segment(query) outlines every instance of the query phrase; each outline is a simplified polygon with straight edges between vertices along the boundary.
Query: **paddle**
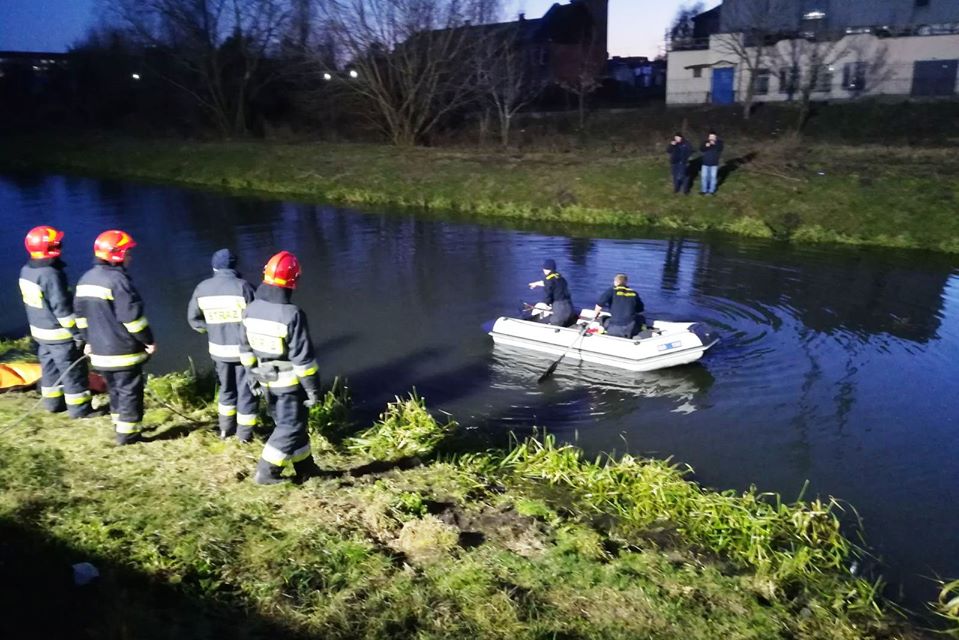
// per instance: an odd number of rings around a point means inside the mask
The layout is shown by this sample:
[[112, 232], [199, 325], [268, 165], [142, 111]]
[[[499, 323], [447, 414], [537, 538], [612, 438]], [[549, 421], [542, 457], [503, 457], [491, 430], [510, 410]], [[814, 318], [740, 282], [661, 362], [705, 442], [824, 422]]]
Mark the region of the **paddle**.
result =
[[552, 376], [559, 364], [565, 357], [576, 345], [583, 337], [586, 333], [590, 325], [590, 322], [586, 322], [576, 339], [571, 344], [553, 364], [542, 374], [538, 380], [538, 384], [541, 384]]

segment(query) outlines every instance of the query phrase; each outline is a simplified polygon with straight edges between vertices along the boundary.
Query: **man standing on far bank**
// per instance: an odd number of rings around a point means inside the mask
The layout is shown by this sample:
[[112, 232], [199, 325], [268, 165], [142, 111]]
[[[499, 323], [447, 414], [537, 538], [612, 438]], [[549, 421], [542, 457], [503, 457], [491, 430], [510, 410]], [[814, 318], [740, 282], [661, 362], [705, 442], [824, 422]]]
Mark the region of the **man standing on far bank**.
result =
[[687, 180], [688, 172], [688, 164], [692, 151], [692, 147], [682, 134], [676, 132], [666, 149], [666, 152], [669, 156], [674, 193], [683, 193], [688, 195], [689, 187]]
[[720, 160], [724, 147], [723, 141], [719, 138], [715, 131], [710, 131], [706, 140], [701, 147], [702, 157], [701, 184], [701, 195], [714, 195], [717, 189], [718, 175]]

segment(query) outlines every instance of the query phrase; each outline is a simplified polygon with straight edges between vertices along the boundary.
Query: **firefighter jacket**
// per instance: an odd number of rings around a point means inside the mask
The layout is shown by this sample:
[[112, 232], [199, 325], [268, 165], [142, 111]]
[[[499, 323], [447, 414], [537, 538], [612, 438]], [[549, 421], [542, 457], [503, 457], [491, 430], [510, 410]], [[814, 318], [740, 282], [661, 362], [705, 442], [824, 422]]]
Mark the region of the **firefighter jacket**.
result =
[[[243, 316], [241, 338], [241, 364], [274, 393], [296, 392], [300, 386], [309, 393], [318, 394], [319, 390], [318, 369], [310, 336], [306, 315], [295, 305], [290, 302], [291, 291], [264, 283], [256, 290], [256, 299], [248, 305]], [[274, 380], [265, 380], [252, 369], [257, 368], [261, 370], [264, 366], [275, 369]]]
[[91, 349], [91, 364], [93, 368], [103, 370], [120, 370], [132, 368], [144, 362], [147, 358], [145, 347], [153, 343], [154, 337], [144, 314], [143, 303], [124, 267], [99, 263], [81, 277], [76, 287], [75, 302], [78, 328]]
[[70, 342], [78, 335], [77, 324], [63, 263], [57, 257], [47, 259], [33, 259], [23, 266], [20, 273], [19, 285], [26, 311], [32, 337], [40, 344], [54, 344]]
[[608, 308], [611, 314], [610, 325], [623, 326], [636, 321], [636, 316], [644, 310], [644, 303], [635, 290], [623, 285], [617, 285], [603, 292], [599, 298], [597, 304]]
[[544, 282], [544, 289], [542, 302], [551, 305], [557, 302], [567, 301], [571, 303], [571, 296], [567, 282], [563, 276], [556, 272], [552, 272], [545, 277]]
[[188, 322], [193, 329], [199, 332], [208, 334], [209, 352], [213, 359], [222, 362], [240, 362], [241, 325], [243, 312], [248, 304], [254, 299], [254, 288], [233, 269], [216, 269], [212, 277], [203, 281], [196, 287], [188, 306]]

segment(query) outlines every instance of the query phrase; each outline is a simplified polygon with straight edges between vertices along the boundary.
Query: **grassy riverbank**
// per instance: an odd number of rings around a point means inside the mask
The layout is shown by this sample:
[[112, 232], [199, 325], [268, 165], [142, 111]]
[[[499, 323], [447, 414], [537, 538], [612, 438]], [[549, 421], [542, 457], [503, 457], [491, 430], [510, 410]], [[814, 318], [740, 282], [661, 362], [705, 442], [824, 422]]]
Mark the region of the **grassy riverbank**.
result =
[[193, 186], [257, 192], [353, 205], [425, 208], [457, 216], [609, 225], [677, 230], [714, 231], [800, 242], [835, 242], [959, 252], [959, 160], [952, 150], [829, 146], [801, 146], [793, 141], [728, 143], [724, 183], [715, 198], [673, 196], [661, 148], [620, 146], [560, 152], [512, 153], [420, 148], [408, 149], [362, 144], [286, 144], [255, 142], [210, 143], [87, 137], [23, 138], [0, 140], [0, 168], [73, 172], [97, 176], [154, 180]]
[[[74, 424], [60, 416], [27, 413], [36, 395], [12, 394], [0, 398], [0, 426], [26, 415], [22, 423], [0, 430], [0, 594], [9, 611], [0, 622], [0, 635], [8, 636], [28, 622], [37, 636], [169, 638], [219, 637], [428, 638], [920, 638], [923, 634], [883, 613], [874, 585], [847, 572], [856, 552], [839, 530], [839, 507], [831, 501], [785, 505], [772, 496], [712, 492], [699, 487], [669, 463], [632, 458], [592, 461], [548, 438], [518, 442], [509, 452], [438, 454], [456, 434], [456, 424], [435, 421], [420, 399], [399, 400], [368, 430], [350, 425], [344, 392], [330, 392], [312, 415], [313, 444], [326, 475], [298, 486], [256, 487], [249, 478], [260, 448], [216, 439], [209, 385], [182, 373], [151, 381], [146, 423], [156, 426], [142, 445], [114, 448], [107, 416]], [[97, 565], [102, 578], [86, 588], [71, 585], [70, 564], [84, 561]], [[64, 603], [56, 616], [49, 615], [50, 602]]]

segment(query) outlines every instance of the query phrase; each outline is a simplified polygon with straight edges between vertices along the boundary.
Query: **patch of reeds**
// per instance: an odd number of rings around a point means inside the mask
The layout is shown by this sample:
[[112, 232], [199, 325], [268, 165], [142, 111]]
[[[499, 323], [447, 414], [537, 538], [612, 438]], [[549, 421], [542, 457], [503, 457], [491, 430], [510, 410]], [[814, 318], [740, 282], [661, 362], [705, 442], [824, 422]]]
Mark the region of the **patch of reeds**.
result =
[[954, 637], [959, 638], [959, 579], [943, 584], [939, 594], [938, 600], [935, 604], [935, 611], [950, 624], [950, 630], [947, 632]]
[[397, 397], [387, 408], [372, 427], [346, 440], [345, 445], [347, 450], [357, 455], [365, 456], [376, 460], [393, 461], [405, 458], [424, 457], [432, 453], [438, 445], [456, 429], [457, 425], [454, 421], [439, 422], [427, 410], [424, 399], [413, 392], [407, 399]]
[[[666, 461], [640, 459], [626, 455], [619, 459], [601, 457], [591, 461], [584, 458], [580, 450], [568, 444], [558, 444], [551, 434], [540, 439], [532, 438], [517, 443], [499, 464], [509, 480], [543, 482], [563, 490], [569, 507], [581, 514], [596, 517], [611, 517], [610, 534], [632, 541], [651, 529], [671, 529], [684, 540], [753, 570], [762, 578], [768, 578], [773, 592], [823, 576], [844, 572], [856, 550], [842, 533], [839, 519], [840, 505], [832, 499], [786, 504], [778, 495], [759, 492], [753, 488], [743, 493], [709, 491], [685, 477], [689, 471]], [[842, 604], [856, 609], [874, 607], [875, 586], [860, 585], [850, 591], [850, 600]]]

